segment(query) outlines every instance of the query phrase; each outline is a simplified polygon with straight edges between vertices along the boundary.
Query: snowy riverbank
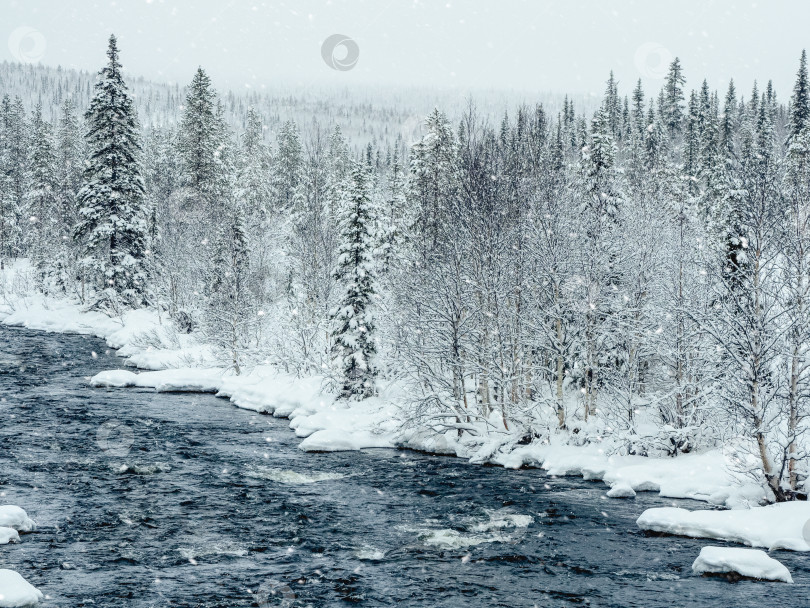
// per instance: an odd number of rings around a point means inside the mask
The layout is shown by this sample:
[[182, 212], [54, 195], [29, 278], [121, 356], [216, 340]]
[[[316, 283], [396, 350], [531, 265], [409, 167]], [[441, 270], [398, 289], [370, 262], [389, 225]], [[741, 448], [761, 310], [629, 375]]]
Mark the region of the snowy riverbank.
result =
[[763, 498], [760, 488], [749, 482], [741, 482], [729, 469], [722, 449], [667, 458], [612, 455], [611, 444], [567, 445], [565, 436], [552, 436], [549, 442], [519, 445], [516, 438], [500, 426], [496, 415], [485, 439], [468, 436], [458, 439], [454, 430], [441, 433], [402, 427], [396, 385], [383, 386], [379, 397], [348, 405], [337, 401], [325, 390], [323, 377], [299, 378], [285, 375], [268, 366], [259, 366], [243, 376], [228, 375], [215, 365], [210, 347], [193, 342], [193, 336], [171, 332], [153, 310], [128, 311], [116, 320], [98, 312], [83, 312], [79, 305], [29, 292], [23, 296], [11, 296], [7, 288], [5, 300], [0, 307], [0, 317], [5, 325], [48, 331], [92, 335], [102, 338], [124, 358], [125, 365], [153, 371], [113, 370], [96, 375], [90, 383], [99, 387], [152, 387], [159, 391], [211, 392], [228, 399], [239, 407], [290, 419], [290, 426], [302, 440], [300, 448], [309, 451], [356, 450], [366, 448], [401, 447], [459, 456], [475, 462], [495, 464], [510, 468], [525, 466], [541, 467], [553, 475], [576, 475], [593, 480], [602, 480], [613, 489], [612, 496], [631, 497], [636, 491], [655, 491], [666, 497], [693, 499], [737, 509], [755, 505]]
[[[139, 372], [124, 369], [105, 371], [87, 380], [95, 387], [151, 387], [158, 391], [209, 392], [228, 399], [238, 407], [289, 419], [291, 428], [302, 440], [299, 448], [306, 451], [329, 451], [400, 447], [458, 456], [473, 462], [495, 464], [508, 468], [539, 467], [556, 476], [573, 475], [606, 483], [609, 497], [628, 498], [640, 491], [654, 491], [665, 497], [692, 499], [735, 509], [755, 508], [763, 499], [761, 487], [739, 478], [730, 470], [725, 452], [719, 449], [667, 458], [616, 455], [609, 441], [581, 446], [568, 445], [564, 435], [552, 436], [549, 441], [522, 445], [493, 418], [491, 429], [479, 437], [465, 436], [459, 439], [454, 431], [438, 432], [402, 426], [397, 385], [384, 385], [379, 396], [359, 403], [338, 403], [326, 389], [323, 377], [297, 378], [282, 374], [270, 366], [260, 366], [241, 376], [230, 375], [215, 365], [211, 347], [195, 343], [192, 335], [177, 335], [151, 310], [128, 311], [116, 320], [100, 313], [83, 311], [79, 305], [29, 292], [15, 297], [6, 289], [0, 312], [2, 324], [54, 332], [77, 333], [101, 337], [123, 357], [126, 366], [148, 370]], [[800, 551], [810, 548], [802, 539], [802, 527], [807, 517], [796, 508], [798, 514], [790, 519], [792, 528], [775, 540], [793, 539], [776, 545]], [[639, 524], [646, 529], [679, 534], [692, 534], [682, 525], [682, 518], [657, 518], [652, 526], [641, 525], [652, 517], [645, 513]], [[757, 542], [743, 535], [720, 532], [697, 534], [760, 546], [771, 546], [771, 542]], [[752, 509], [741, 519], [769, 517], [758, 509]]]

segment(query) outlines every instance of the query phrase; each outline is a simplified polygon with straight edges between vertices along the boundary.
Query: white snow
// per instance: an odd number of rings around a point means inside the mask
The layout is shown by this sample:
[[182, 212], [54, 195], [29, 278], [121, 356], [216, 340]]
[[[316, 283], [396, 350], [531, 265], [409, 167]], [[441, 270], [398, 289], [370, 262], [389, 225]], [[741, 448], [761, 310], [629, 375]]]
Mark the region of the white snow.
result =
[[223, 370], [219, 368], [202, 369], [194, 368], [180, 368], [145, 372], [137, 374], [126, 370], [112, 370], [102, 372], [92, 377], [90, 381], [91, 386], [100, 387], [136, 387], [153, 388], [159, 392], [217, 392], [222, 383], [222, 376]]
[[758, 579], [793, 583], [790, 573], [784, 565], [767, 555], [764, 551], [753, 549], [708, 546], [703, 548], [692, 566], [693, 571], [700, 574], [711, 573], [736, 573], [746, 577]]
[[810, 551], [807, 533], [810, 529], [810, 502], [797, 501], [747, 509], [727, 510], [703, 510], [691, 511], [686, 509], [671, 507], [647, 509], [637, 520], [637, 525], [644, 530], [701, 538], [720, 539], [756, 547], [762, 547], [770, 549], [786, 549], [796, 551]]
[[606, 495], [611, 498], [635, 498], [636, 493], [630, 483], [626, 482], [618, 482], [613, 485]]
[[43, 594], [37, 589], [29, 583], [19, 574], [15, 571], [6, 569], [0, 569], [0, 608], [15, 608], [35, 605], [43, 598]]
[[18, 531], [25, 532], [29, 532], [35, 530], [35, 522], [29, 518], [25, 510], [16, 505], [4, 505], [0, 507], [0, 527], [5, 527], [12, 528]]
[[5, 544], [12, 542], [20, 542], [18, 531], [10, 527], [0, 527], [0, 545]]

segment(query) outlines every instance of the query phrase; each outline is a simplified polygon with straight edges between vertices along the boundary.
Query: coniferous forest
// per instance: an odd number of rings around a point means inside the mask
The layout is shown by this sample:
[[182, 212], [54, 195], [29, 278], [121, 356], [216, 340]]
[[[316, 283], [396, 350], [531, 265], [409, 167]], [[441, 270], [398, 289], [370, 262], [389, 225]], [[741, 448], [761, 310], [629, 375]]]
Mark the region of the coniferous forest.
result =
[[473, 98], [453, 116], [439, 107], [425, 116], [416, 141], [402, 139], [398, 126], [371, 140], [345, 134], [338, 119], [330, 123], [286, 120], [271, 134], [261, 108], [230, 105], [201, 67], [185, 89], [167, 93], [180, 107], [176, 121], [165, 115], [166, 98], [144, 99], [148, 84], [138, 80], [138, 110], [122, 65], [135, 48], [120, 48], [113, 36], [94, 85], [52, 89], [35, 101], [5, 94], [0, 105], [0, 263], [27, 258], [38, 290], [112, 316], [148, 306], [175, 332], [212, 346], [219, 363], [235, 376], [265, 364], [297, 377], [325, 376], [332, 391], [346, 404], [375, 398], [383, 385], [401, 385], [403, 425], [475, 438], [499, 431], [517, 446], [560, 436], [575, 446], [613, 438], [622, 454], [671, 456], [727, 445], [740, 469], [763, 486], [771, 502], [805, 497], [810, 453], [810, 91], [805, 52], [796, 58], [794, 89], [776, 92], [770, 83], [730, 83], [727, 90], [686, 89], [686, 66], [674, 59], [659, 90], [643, 90], [641, 81], [622, 90], [611, 73], [595, 112], [565, 98], [559, 111], [539, 104], [502, 108], [499, 116], [478, 111]]

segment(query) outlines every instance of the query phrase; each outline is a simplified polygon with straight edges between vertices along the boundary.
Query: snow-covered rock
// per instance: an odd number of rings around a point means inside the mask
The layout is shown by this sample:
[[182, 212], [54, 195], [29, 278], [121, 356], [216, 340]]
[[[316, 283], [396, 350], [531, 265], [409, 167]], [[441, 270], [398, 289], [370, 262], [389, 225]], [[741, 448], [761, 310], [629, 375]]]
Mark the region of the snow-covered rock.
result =
[[91, 386], [96, 387], [132, 387], [137, 385], [137, 380], [138, 374], [125, 370], [110, 370], [101, 372], [92, 377], [90, 381]]
[[712, 546], [702, 547], [700, 554], [692, 565], [693, 571], [699, 574], [724, 573], [735, 573], [745, 577], [764, 580], [793, 583], [790, 573], [784, 565], [769, 556], [763, 550]]
[[686, 509], [670, 507], [647, 509], [636, 521], [640, 529], [690, 537], [719, 539], [769, 549], [785, 549], [797, 551], [810, 551], [810, 547], [803, 531], [810, 518], [810, 502], [798, 501], [738, 510], [703, 510], [691, 511]]
[[43, 593], [26, 581], [20, 574], [15, 571], [6, 569], [0, 569], [0, 608], [16, 608], [32, 606], [38, 603], [43, 597]]
[[20, 542], [18, 531], [10, 527], [0, 527], [0, 545], [5, 544], [12, 542]]
[[0, 527], [6, 527], [23, 532], [28, 532], [35, 529], [35, 522], [29, 518], [25, 510], [16, 505], [4, 505], [0, 507]]
[[631, 485], [626, 482], [618, 482], [613, 485], [606, 495], [611, 498], [635, 498], [636, 493]]

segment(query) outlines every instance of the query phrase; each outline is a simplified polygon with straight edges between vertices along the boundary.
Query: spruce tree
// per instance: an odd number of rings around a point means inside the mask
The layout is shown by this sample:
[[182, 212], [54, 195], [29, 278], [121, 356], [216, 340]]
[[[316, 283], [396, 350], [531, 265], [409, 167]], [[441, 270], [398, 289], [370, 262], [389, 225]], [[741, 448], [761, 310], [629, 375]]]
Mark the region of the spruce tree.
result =
[[251, 107], [248, 111], [245, 122], [245, 129], [242, 135], [239, 164], [237, 176], [237, 198], [249, 225], [255, 228], [265, 220], [270, 210], [271, 203], [270, 172], [270, 150], [263, 140], [263, 125], [257, 112]]
[[31, 120], [30, 173], [29, 190], [27, 194], [28, 210], [31, 215], [32, 234], [29, 243], [31, 256], [41, 273], [45, 273], [45, 268], [50, 258], [49, 254], [54, 252], [53, 244], [58, 234], [58, 226], [59, 216], [55, 196], [55, 158], [53, 146], [51, 125], [42, 118], [42, 104], [37, 104]]
[[277, 200], [277, 208], [282, 209], [294, 209], [299, 206], [299, 202], [303, 185], [303, 168], [304, 164], [302, 147], [297, 126], [294, 121], [290, 120], [285, 123], [279, 133], [275, 169], [275, 193]]
[[792, 137], [797, 136], [803, 129], [806, 125], [810, 124], [810, 85], [808, 81], [807, 58], [805, 49], [801, 55], [799, 69], [797, 73], [797, 78], [794, 86], [790, 109], [790, 133]]
[[333, 359], [336, 367], [340, 367], [340, 397], [349, 400], [360, 400], [374, 395], [376, 370], [373, 360], [377, 351], [374, 338], [375, 326], [372, 310], [376, 278], [373, 228], [375, 219], [371, 200], [369, 168], [364, 163], [355, 163], [352, 169], [350, 189], [346, 197], [341, 226], [341, 237], [334, 277], [338, 283], [341, 294], [338, 306], [331, 314], [333, 326]]
[[723, 112], [720, 124], [720, 144], [724, 154], [728, 158], [733, 155], [734, 147], [734, 138], [736, 131], [736, 120], [737, 114], [736, 109], [737, 105], [735, 84], [733, 80], [730, 80], [729, 85], [724, 102]]
[[29, 131], [22, 100], [18, 97], [12, 102], [6, 95], [0, 104], [0, 268], [2, 268], [6, 257], [17, 257], [25, 254], [25, 239], [28, 216], [26, 206], [26, 196], [29, 180]]
[[228, 140], [227, 127], [224, 123], [223, 112], [209, 78], [203, 68], [198, 68], [187, 91], [183, 116], [178, 133], [178, 150], [182, 165], [182, 183], [187, 188], [184, 206], [187, 210], [198, 213], [214, 222], [221, 216], [223, 201], [228, 199], [229, 194], [227, 154]]
[[643, 134], [646, 127], [645, 122], [645, 113], [644, 102], [645, 98], [642, 86], [642, 81], [639, 79], [636, 86], [633, 91], [632, 96], [632, 120], [634, 128], [634, 132], [636, 136]]
[[124, 79], [115, 36], [110, 36], [107, 53], [108, 63], [99, 73], [94, 96], [85, 115], [88, 127], [86, 137], [89, 153], [83, 178], [83, 186], [79, 194], [79, 220], [74, 233], [83, 245], [83, 265], [91, 284], [130, 305], [142, 305], [146, 288], [145, 258], [146, 254], [146, 214], [144, 198], [144, 188], [139, 161], [140, 149], [137, 116]]
[[663, 121], [671, 136], [682, 131], [684, 114], [682, 105], [684, 100], [683, 86], [686, 81], [679, 59], [677, 57], [671, 62], [663, 91], [663, 97], [664, 103], [662, 107]]
[[227, 353], [231, 367], [237, 375], [241, 373], [244, 363], [243, 359], [245, 351], [249, 345], [250, 329], [255, 325], [256, 313], [254, 309], [249, 283], [249, 250], [242, 213], [238, 207], [229, 204], [228, 212], [221, 222], [214, 248], [214, 258], [211, 265], [210, 292], [208, 298], [208, 307], [205, 315], [207, 339]]

